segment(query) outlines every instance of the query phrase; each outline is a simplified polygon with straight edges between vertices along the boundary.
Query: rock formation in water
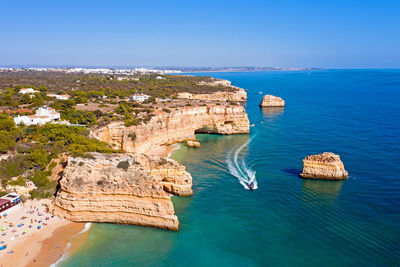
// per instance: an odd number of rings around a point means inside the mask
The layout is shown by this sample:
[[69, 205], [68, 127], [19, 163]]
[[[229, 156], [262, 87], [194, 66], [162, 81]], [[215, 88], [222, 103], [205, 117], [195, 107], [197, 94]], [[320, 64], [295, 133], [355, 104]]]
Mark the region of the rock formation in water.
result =
[[262, 100], [259, 106], [262, 107], [283, 107], [285, 106], [285, 102], [282, 98], [271, 95], [265, 95], [262, 99]]
[[311, 155], [304, 158], [303, 163], [303, 173], [300, 174], [301, 177], [306, 178], [324, 179], [333, 180], [338, 180], [347, 179], [348, 173], [344, 168], [344, 166], [340, 158], [340, 156], [330, 152], [326, 152], [316, 155]]
[[81, 222], [105, 222], [131, 224], [149, 226], [177, 231], [179, 227], [178, 217], [174, 214], [174, 208], [170, 198], [169, 193], [180, 195], [192, 195], [192, 177], [185, 171], [185, 167], [173, 160], [154, 156], [123, 154], [105, 154], [93, 153], [91, 158], [79, 158], [70, 157], [67, 165], [60, 180], [60, 188], [53, 203], [53, 214], [60, 216], [72, 221]]
[[193, 147], [197, 148], [200, 147], [200, 143], [197, 141], [189, 141], [191, 140], [187, 141], [187, 146], [189, 147]]
[[182, 142], [189, 140], [195, 140], [195, 133], [234, 134], [249, 133], [249, 121], [244, 107], [240, 105], [224, 105], [208, 104], [210, 105], [182, 107], [173, 110], [169, 113], [160, 111], [145, 124], [135, 126], [125, 127], [123, 122], [114, 122], [100, 128], [92, 129], [90, 135], [93, 137], [110, 144], [116, 149], [134, 153], [144, 153], [154, 146], [157, 146]]
[[179, 93], [178, 93], [177, 97], [183, 99], [199, 100], [210, 101], [224, 101], [239, 102], [243, 102], [247, 101], [247, 94], [245, 90], [240, 88], [234, 87], [238, 89], [235, 91], [220, 91], [212, 93], [204, 94], [194, 94], [185, 92]]

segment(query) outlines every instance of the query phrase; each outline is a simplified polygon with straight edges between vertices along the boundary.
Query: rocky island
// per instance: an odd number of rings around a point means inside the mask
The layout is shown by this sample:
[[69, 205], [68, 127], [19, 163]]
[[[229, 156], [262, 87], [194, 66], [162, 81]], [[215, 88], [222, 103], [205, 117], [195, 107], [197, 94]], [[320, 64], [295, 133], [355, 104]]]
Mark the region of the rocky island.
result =
[[342, 180], [348, 178], [348, 172], [344, 168], [344, 166], [340, 158], [340, 156], [330, 152], [326, 152], [316, 155], [311, 155], [304, 158], [303, 163], [303, 172], [299, 175], [303, 178], [321, 179], [332, 180]]
[[276, 96], [270, 95], [269, 96], [268, 94], [263, 96], [262, 100], [259, 105], [261, 107], [284, 107], [285, 105], [285, 101], [281, 98]]

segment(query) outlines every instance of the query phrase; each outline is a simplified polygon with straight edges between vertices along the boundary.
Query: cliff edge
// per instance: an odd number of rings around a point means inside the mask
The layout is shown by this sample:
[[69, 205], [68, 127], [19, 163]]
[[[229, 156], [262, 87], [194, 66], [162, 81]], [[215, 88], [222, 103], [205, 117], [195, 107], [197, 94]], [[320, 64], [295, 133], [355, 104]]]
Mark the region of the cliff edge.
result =
[[177, 97], [181, 99], [199, 100], [206, 101], [224, 101], [239, 102], [243, 102], [247, 101], [247, 93], [242, 89], [241, 89], [236, 92], [218, 92], [206, 94], [194, 94], [185, 92], [179, 93], [178, 93]]
[[186, 195], [192, 194], [192, 177], [185, 171], [185, 167], [173, 160], [154, 156], [122, 154], [106, 154], [92, 153], [90, 158], [70, 157], [60, 180], [60, 188], [53, 203], [53, 214], [60, 216], [72, 221], [81, 222], [105, 222], [131, 224], [154, 227], [177, 231], [179, 227], [178, 217], [174, 214], [174, 208], [169, 194]]
[[160, 111], [145, 124], [135, 126], [125, 127], [123, 122], [114, 122], [102, 127], [90, 130], [90, 136], [102, 141], [109, 143], [113, 148], [132, 153], [144, 153], [154, 146], [164, 145], [187, 141], [188, 140], [195, 140], [195, 133], [232, 134], [236, 134], [249, 133], [249, 121], [244, 107], [240, 105], [225, 105], [210, 104], [199, 106], [189, 106], [177, 108], [172, 110], [168, 113]]

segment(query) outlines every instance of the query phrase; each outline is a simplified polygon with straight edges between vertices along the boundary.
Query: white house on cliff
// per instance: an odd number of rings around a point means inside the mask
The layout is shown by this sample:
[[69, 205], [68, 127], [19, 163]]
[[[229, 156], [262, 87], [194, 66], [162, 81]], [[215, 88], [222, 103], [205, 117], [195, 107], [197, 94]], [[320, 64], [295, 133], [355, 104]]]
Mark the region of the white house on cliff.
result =
[[131, 95], [131, 101], [133, 101], [133, 100], [138, 102], [142, 102], [148, 100], [149, 98], [149, 96], [148, 95], [135, 93], [132, 97]]
[[21, 89], [20, 89], [19, 93], [22, 94], [31, 94], [40, 93], [40, 91], [38, 91], [32, 88], [23, 88]]
[[55, 94], [47, 94], [48, 97], [53, 97], [59, 100], [68, 100], [70, 97], [70, 95], [66, 94], [61, 95]]
[[14, 118], [14, 121], [17, 125], [22, 123], [29, 126], [30, 125], [43, 125], [50, 122], [59, 121], [60, 119], [60, 113], [56, 111], [52, 108], [46, 106], [42, 106], [37, 109], [35, 115], [23, 116], [18, 116]]

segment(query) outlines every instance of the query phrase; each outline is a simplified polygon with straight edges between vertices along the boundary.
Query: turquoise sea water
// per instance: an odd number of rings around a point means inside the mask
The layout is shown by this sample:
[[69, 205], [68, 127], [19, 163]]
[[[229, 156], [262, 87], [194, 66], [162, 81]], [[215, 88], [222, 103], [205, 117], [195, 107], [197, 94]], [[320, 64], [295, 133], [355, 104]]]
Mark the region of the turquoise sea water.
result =
[[[172, 157], [184, 164], [193, 177], [194, 196], [190, 197], [172, 197], [181, 225], [179, 232], [124, 225], [98, 224], [93, 226], [83, 247], [60, 265], [65, 266], [280, 266], [346, 266], [397, 265], [400, 261], [400, 70], [328, 70], [327, 71], [297, 72], [206, 73], [202, 74], [231, 80], [234, 85], [248, 89], [248, 100], [246, 107], [251, 123], [255, 123], [250, 135], [223, 136], [209, 135], [197, 135], [202, 148], [194, 149], [183, 146]], [[351, 177], [346, 181], [334, 181], [304, 180], [298, 177], [302, 164], [302, 160], [306, 155], [320, 153], [328, 150], [340, 155]], [[238, 154], [239, 162], [243, 159], [247, 167], [255, 170], [259, 188], [252, 192], [246, 190], [230, 172], [227, 165], [227, 158], [251, 137], [252, 141]], [[283, 109], [260, 109], [258, 105], [262, 96], [259, 91], [280, 96], [286, 100], [287, 106]]]

